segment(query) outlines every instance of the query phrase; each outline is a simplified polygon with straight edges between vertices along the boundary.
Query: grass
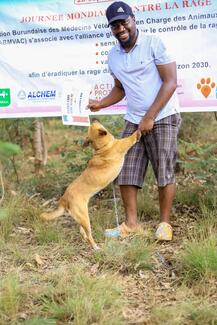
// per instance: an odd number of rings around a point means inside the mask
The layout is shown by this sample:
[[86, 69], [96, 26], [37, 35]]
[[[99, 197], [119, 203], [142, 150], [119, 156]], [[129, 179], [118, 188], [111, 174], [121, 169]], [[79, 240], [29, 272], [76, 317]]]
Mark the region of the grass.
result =
[[9, 319], [11, 320], [16, 319], [17, 314], [21, 305], [21, 296], [19, 284], [17, 276], [14, 274], [9, 274], [8, 276], [0, 280], [0, 294], [1, 292], [0, 299], [0, 323], [2, 324], [6, 324]]
[[51, 223], [47, 224], [44, 223], [39, 221], [34, 224], [34, 230], [35, 238], [40, 245], [51, 243], [59, 243], [63, 242], [64, 238], [64, 235], [56, 225]]
[[202, 204], [200, 206], [200, 214], [198, 218], [198, 222], [192, 232], [192, 237], [198, 239], [198, 241], [210, 238], [210, 237], [215, 236], [215, 234], [217, 226], [216, 214], [215, 210], [212, 209], [212, 210], [208, 207]]
[[107, 240], [102, 250], [99, 251], [94, 254], [94, 262], [98, 263], [102, 268], [111, 269], [117, 270], [118, 269], [124, 272], [135, 271], [140, 269], [147, 270], [152, 270], [152, 259], [153, 245], [149, 243], [145, 240], [143, 236], [136, 236], [130, 240], [126, 240], [121, 242], [114, 240]]
[[[44, 325], [55, 325], [57, 324], [56, 319], [42, 318], [34, 317], [36, 318], [33, 318], [29, 320], [22, 322], [20, 322], [20, 324], [27, 325], [39, 325], [37, 324]], [[19, 324], [18, 322], [17, 324]]]
[[216, 307], [210, 303], [194, 300], [188, 300], [185, 302], [180, 302], [179, 306], [158, 307], [153, 309], [152, 315], [150, 321], [152, 325], [159, 325], [163, 324], [168, 325], [179, 325], [183, 324], [196, 325], [213, 325], [217, 324], [217, 314]]
[[183, 251], [179, 256], [179, 260], [181, 264], [184, 271], [184, 281], [187, 281], [187, 283], [195, 283], [195, 281], [214, 277], [217, 278], [217, 252], [216, 248], [217, 244], [216, 233], [216, 220], [215, 211], [211, 211], [203, 205], [201, 205], [201, 215], [198, 219], [194, 229], [189, 232], [189, 239], [185, 240]]
[[[103, 324], [124, 324], [122, 314], [119, 309], [119, 304], [125, 305], [121, 297], [122, 288], [120, 279], [116, 276], [110, 274], [98, 275], [90, 275], [82, 265], [75, 265], [68, 268], [61, 268], [45, 275], [44, 280], [47, 283], [36, 290], [35, 285], [31, 286], [22, 283], [16, 275], [11, 274], [1, 280], [0, 293], [0, 324], [15, 324], [21, 323], [21, 317], [27, 318], [24, 324], [36, 324], [39, 320], [44, 324], [57, 324], [58, 321], [76, 324], [86, 324], [96, 322]], [[31, 314], [24, 310], [25, 306], [31, 306]]]
[[83, 267], [72, 267], [71, 271], [66, 271], [64, 276], [61, 272], [52, 275], [53, 285], [46, 291], [45, 296], [41, 296], [43, 314], [44, 313], [48, 316], [46, 317], [54, 318], [61, 321], [73, 321], [73, 324], [89, 324], [93, 323], [108, 324], [121, 324], [121, 320], [122, 316], [117, 307], [121, 302], [121, 288], [118, 279], [116, 277], [106, 274], [102, 276], [92, 276], [86, 272]]
[[147, 188], [139, 191], [137, 203], [138, 209], [138, 214], [140, 218], [140, 220], [144, 220], [151, 219], [154, 217], [159, 215], [158, 199], [157, 194], [157, 188], [152, 189], [154, 188], [147, 189]]
[[14, 228], [14, 225], [18, 222], [20, 215], [20, 214], [24, 213], [25, 215], [26, 208], [25, 204], [23, 207], [23, 199], [25, 199], [21, 196], [18, 197], [8, 198], [7, 201], [1, 210], [1, 219], [0, 236], [2, 241], [6, 241], [8, 240], [10, 235]]
[[[178, 189], [175, 200], [178, 203], [182, 202], [180, 203], [183, 205], [192, 206], [197, 209], [199, 210], [202, 201], [204, 197], [204, 191], [203, 187], [197, 184], [195, 184], [192, 182], [193, 183], [192, 186], [190, 180], [186, 185], [185, 183], [183, 187]], [[191, 190], [187, 190], [190, 186]]]
[[217, 252], [216, 248], [217, 242], [216, 236], [210, 236], [210, 237], [199, 241], [195, 240], [187, 242], [184, 247], [184, 251], [180, 258], [184, 271], [184, 280], [190, 283], [209, 277], [217, 277]]

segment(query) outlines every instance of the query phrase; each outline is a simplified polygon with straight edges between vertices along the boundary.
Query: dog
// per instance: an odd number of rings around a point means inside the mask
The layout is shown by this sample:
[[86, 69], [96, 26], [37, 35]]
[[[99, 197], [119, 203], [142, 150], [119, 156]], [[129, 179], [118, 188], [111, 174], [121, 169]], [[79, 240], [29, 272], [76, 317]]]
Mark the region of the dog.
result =
[[88, 134], [84, 144], [85, 145], [91, 144], [94, 150], [93, 158], [88, 163], [87, 168], [82, 172], [80, 176], [73, 181], [67, 188], [65, 192], [59, 201], [58, 207], [55, 211], [47, 213], [47, 212], [41, 214], [40, 217], [44, 220], [51, 220], [64, 214], [64, 212], [68, 212], [80, 226], [80, 231], [83, 238], [87, 240], [94, 249], [99, 249], [92, 236], [89, 216], [88, 211], [88, 205], [89, 199], [113, 181], [118, 175], [123, 165], [125, 155], [130, 148], [140, 139], [141, 133], [139, 130], [134, 132], [131, 136], [120, 139], [115, 139], [113, 135], [101, 124], [97, 120], [92, 122], [88, 129]]

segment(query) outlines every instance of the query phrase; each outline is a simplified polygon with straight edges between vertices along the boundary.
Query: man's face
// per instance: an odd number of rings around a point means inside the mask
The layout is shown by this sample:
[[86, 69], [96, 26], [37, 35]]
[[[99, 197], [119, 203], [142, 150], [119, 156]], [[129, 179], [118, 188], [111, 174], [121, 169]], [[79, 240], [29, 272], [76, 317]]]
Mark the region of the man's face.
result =
[[123, 48], [128, 47], [134, 43], [137, 34], [136, 31], [136, 27], [135, 18], [130, 16], [127, 19], [123, 20], [117, 20], [110, 24], [111, 30], [114, 36], [119, 42]]

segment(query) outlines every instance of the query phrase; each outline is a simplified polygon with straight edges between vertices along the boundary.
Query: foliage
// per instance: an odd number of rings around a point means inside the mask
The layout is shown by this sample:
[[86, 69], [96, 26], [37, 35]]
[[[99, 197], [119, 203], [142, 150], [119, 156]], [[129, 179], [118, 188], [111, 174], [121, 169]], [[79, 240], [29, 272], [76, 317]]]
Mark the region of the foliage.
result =
[[12, 142], [18, 144], [22, 147], [27, 140], [29, 141], [31, 138], [32, 133], [33, 129], [33, 119], [29, 118], [27, 119], [4, 119], [0, 120], [0, 136], [3, 141]]
[[207, 118], [207, 114], [209, 114], [210, 113], [205, 113], [191, 112], [193, 113], [182, 114], [182, 123], [181, 128], [179, 134], [179, 138], [180, 140], [184, 140], [188, 142], [192, 142], [197, 138], [200, 133], [202, 128], [204, 127], [205, 119]]
[[13, 155], [19, 154], [20, 152], [20, 147], [18, 145], [6, 142], [1, 142], [0, 140], [0, 161], [4, 161], [8, 158]]
[[199, 180], [201, 184], [206, 184], [207, 191], [211, 190], [212, 192], [214, 188], [217, 188], [217, 145], [216, 143], [208, 145], [199, 145], [194, 143], [190, 143], [183, 140], [179, 140], [182, 145], [182, 152], [180, 155], [179, 162], [182, 164], [185, 171], [191, 173], [195, 178]]

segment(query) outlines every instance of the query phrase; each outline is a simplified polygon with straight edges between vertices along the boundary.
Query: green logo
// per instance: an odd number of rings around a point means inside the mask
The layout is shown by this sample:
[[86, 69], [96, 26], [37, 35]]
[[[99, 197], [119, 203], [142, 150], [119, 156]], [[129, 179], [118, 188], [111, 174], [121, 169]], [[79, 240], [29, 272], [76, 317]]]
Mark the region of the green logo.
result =
[[0, 88], [0, 107], [5, 107], [9, 106], [11, 102], [10, 89], [8, 88]]

